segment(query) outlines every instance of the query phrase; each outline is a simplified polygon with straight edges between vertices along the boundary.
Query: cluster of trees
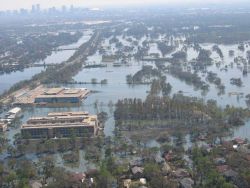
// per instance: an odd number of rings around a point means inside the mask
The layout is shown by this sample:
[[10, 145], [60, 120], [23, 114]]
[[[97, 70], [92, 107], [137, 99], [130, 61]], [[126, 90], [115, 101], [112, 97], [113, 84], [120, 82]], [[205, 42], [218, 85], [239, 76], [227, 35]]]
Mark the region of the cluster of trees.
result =
[[160, 126], [172, 126], [183, 125], [188, 126], [195, 125], [195, 126], [199, 124], [199, 126], [205, 125], [207, 126], [213, 122], [215, 122], [218, 115], [218, 108], [214, 109], [205, 104], [188, 97], [179, 94], [172, 97], [174, 98], [164, 97], [149, 96], [144, 102], [140, 99], [129, 99], [119, 100], [116, 105], [116, 109], [114, 114], [117, 124], [121, 129], [127, 129], [131, 130], [140, 128], [144, 123], [146, 127], [147, 126], [155, 126], [157, 121], [163, 121], [159, 124], [163, 124]]
[[210, 58], [211, 54], [211, 51], [203, 49], [202, 48], [199, 52], [198, 56], [196, 60], [197, 60], [197, 62], [196, 66], [201, 67], [199, 68], [205, 67], [209, 65], [211, 65], [212, 61], [211, 56]]
[[209, 89], [209, 85], [205, 82], [201, 80], [201, 78], [197, 75], [199, 74], [183, 71], [181, 66], [177, 65], [171, 65], [169, 66], [168, 67], [169, 71], [173, 76], [177, 77], [181, 80], [185, 81], [188, 84], [192, 84], [195, 88], [200, 89], [205, 91]]
[[168, 96], [171, 92], [172, 88], [171, 84], [166, 82], [166, 77], [161, 77], [158, 79], [154, 79], [151, 85], [150, 91], [150, 95], [158, 95], [162, 94], [164, 96]]
[[126, 32], [127, 36], [132, 36], [138, 39], [139, 39], [148, 34], [148, 29], [146, 25], [142, 23], [133, 23]]
[[46, 71], [44, 71], [39, 74], [34, 76], [33, 79], [37, 79], [38, 80], [42, 83], [47, 83], [45, 84], [52, 83], [66, 83], [72, 81], [72, 77], [82, 69], [83, 64], [81, 62], [77, 62], [73, 64], [69, 64], [65, 63], [54, 66], [52, 66], [46, 69]]
[[212, 50], [216, 52], [220, 57], [222, 60], [224, 57], [224, 56], [221, 50], [218, 45], [214, 45], [212, 48]]
[[140, 99], [127, 99], [119, 100], [116, 105], [116, 109], [114, 115], [116, 122], [117, 127], [123, 130], [137, 130], [143, 128], [150, 127], [154, 128], [161, 127], [170, 127], [174, 126], [185, 127], [190, 127], [201, 129], [208, 131], [215, 131], [215, 129], [225, 128], [234, 126], [238, 126], [244, 124], [244, 119], [250, 116], [249, 110], [240, 108], [236, 108], [228, 106], [224, 109], [219, 108], [215, 102], [210, 100], [205, 103], [200, 99], [183, 96], [182, 94], [176, 94], [172, 97], [165, 96], [161, 97], [157, 95], [158, 89], [157, 82], [155, 86], [152, 84], [151, 88], [152, 90], [145, 101], [143, 101]]
[[185, 51], [178, 51], [173, 54], [172, 55], [173, 58], [178, 61], [183, 61], [183, 62], [187, 61], [187, 52]]
[[158, 48], [161, 52], [163, 57], [168, 54], [174, 51], [175, 49], [175, 47], [173, 46], [169, 46], [165, 43], [163, 42], [159, 42], [157, 43], [158, 47]]
[[151, 83], [153, 79], [160, 77], [161, 75], [160, 71], [157, 69], [153, 69], [153, 67], [151, 66], [144, 66], [143, 65], [142, 70], [139, 71], [133, 75], [127, 75], [126, 79], [128, 84], [144, 84]]
[[216, 86], [220, 91], [220, 93], [225, 93], [225, 87], [222, 83], [220, 78], [218, 77], [216, 73], [210, 72], [208, 72], [206, 79], [211, 83], [215, 84]]
[[232, 85], [237, 85], [235, 86], [241, 87], [243, 83], [241, 79], [242, 78], [232, 78], [231, 77], [230, 82]]
[[206, 154], [202, 152], [202, 150], [198, 148], [194, 148], [192, 152], [193, 168], [193, 172], [195, 183], [196, 186], [202, 188], [210, 187], [221, 188], [232, 188], [235, 186], [232, 184], [227, 182], [224, 177], [217, 172], [214, 165], [211, 160]]

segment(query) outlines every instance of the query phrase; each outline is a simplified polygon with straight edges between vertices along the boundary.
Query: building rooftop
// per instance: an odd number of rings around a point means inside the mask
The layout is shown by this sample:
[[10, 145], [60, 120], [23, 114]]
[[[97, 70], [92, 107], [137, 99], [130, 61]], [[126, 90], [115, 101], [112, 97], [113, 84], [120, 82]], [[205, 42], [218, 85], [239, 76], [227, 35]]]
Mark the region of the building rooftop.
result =
[[62, 88], [52, 88], [48, 89], [48, 90], [44, 92], [44, 94], [49, 95], [55, 95], [59, 93], [65, 89]]
[[90, 114], [87, 112], [53, 112], [48, 114], [49, 117], [54, 116], [72, 116], [85, 115], [83, 116], [88, 115]]
[[73, 97], [82, 98], [88, 94], [89, 92], [90, 91], [84, 88], [82, 89], [76, 89], [60, 88], [53, 88], [48, 91], [42, 93], [36, 96], [35, 98], [52, 98], [50, 97], [57, 98], [63, 98], [67, 97], [68, 98]]
[[8, 114], [16, 114], [20, 112], [21, 110], [21, 108], [17, 107], [14, 108], [8, 111]]
[[82, 90], [80, 89], [68, 89], [64, 91], [64, 94], [76, 94], [80, 92]]
[[64, 123], [59, 123], [53, 124], [49, 123], [47, 124], [23, 124], [21, 127], [21, 129], [34, 129], [39, 128], [39, 129], [43, 128], [47, 129], [48, 128], [64, 128], [79, 127], [84, 127], [82, 126], [88, 127], [88, 126], [92, 127], [93, 125], [86, 124], [82, 123], [75, 123], [67, 124], [69, 123], [63, 124]]
[[[63, 112], [61, 113], [52, 113], [48, 114], [51, 116], [43, 117], [33, 117], [28, 120], [26, 124], [22, 125], [21, 129], [38, 128], [43, 128], [64, 127], [70, 127], [89, 126], [95, 126], [97, 121], [97, 115], [88, 115], [88, 113], [86, 112]], [[60, 116], [55, 116], [58, 115]]]
[[25, 90], [21, 92], [16, 94], [14, 103], [18, 105], [30, 105], [35, 104], [35, 99], [40, 98], [77, 98], [82, 99], [89, 94], [89, 90], [85, 88], [72, 88], [74, 89], [68, 88], [47, 88], [42, 85], [40, 85], [34, 89], [30, 90]]

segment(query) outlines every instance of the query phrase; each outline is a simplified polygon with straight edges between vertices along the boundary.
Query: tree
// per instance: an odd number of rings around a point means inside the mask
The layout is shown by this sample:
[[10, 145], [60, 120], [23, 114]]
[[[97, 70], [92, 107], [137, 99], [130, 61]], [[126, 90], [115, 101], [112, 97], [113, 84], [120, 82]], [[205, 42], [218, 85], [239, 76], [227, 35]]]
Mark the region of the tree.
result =
[[97, 79], [96, 78], [92, 78], [91, 80], [91, 84], [97, 84]]
[[49, 157], [44, 157], [46, 158], [41, 159], [40, 164], [40, 168], [43, 175], [43, 183], [45, 184], [47, 183], [47, 179], [52, 176], [52, 175], [54, 171], [55, 166], [53, 158]]
[[8, 187], [14, 187], [14, 182], [17, 178], [17, 176], [15, 172], [11, 171], [7, 176], [5, 179], [6, 183], [7, 181]]

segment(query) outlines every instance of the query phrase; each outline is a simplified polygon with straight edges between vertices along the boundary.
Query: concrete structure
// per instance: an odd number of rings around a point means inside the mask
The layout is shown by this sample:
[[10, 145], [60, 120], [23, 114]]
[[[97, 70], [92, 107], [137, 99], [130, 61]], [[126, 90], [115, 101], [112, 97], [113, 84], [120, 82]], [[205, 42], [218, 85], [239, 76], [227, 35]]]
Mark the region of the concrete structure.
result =
[[88, 90], [86, 89], [74, 89], [56, 88], [51, 88], [53, 89], [49, 89], [42, 94], [41, 94], [37, 96], [36, 97], [34, 102], [37, 103], [80, 103], [83, 98], [88, 94]]
[[33, 105], [40, 104], [44, 105], [49, 104], [71, 103], [72, 104], [79, 103], [88, 95], [90, 91], [85, 88], [72, 89], [68, 88], [46, 88], [42, 85], [41, 85], [36, 88], [32, 90], [25, 90], [15, 95], [15, 100], [14, 105]]
[[5, 132], [7, 129], [7, 124], [3, 122], [0, 122], [0, 132]]
[[74, 135], [78, 137], [91, 137], [97, 135], [99, 124], [98, 120], [96, 115], [90, 115], [86, 112], [63, 112], [61, 113], [49, 113], [47, 117], [34, 117], [29, 119], [26, 124], [21, 126], [21, 133], [24, 137], [31, 138], [53, 138], [70, 137]]
[[17, 107], [16, 107], [12, 109], [7, 112], [6, 116], [15, 116], [16, 117], [20, 115], [21, 113], [21, 108]]
[[5, 115], [6, 121], [8, 121], [8, 123], [10, 123], [15, 119], [19, 117], [21, 117], [21, 108], [17, 107], [14, 108], [8, 111]]

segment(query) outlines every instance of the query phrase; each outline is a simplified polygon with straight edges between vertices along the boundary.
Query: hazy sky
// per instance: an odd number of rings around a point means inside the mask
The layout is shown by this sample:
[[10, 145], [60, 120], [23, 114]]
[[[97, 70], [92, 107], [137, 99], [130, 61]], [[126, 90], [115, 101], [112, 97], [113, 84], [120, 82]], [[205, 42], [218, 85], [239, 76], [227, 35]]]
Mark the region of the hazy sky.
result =
[[141, 4], [145, 5], [146, 4], [175, 4], [182, 3], [186, 4], [193, 3], [197, 4], [212, 3], [224, 3], [229, 4], [227, 3], [249, 2], [250, 0], [0, 0], [0, 10], [14, 9], [25, 8], [30, 8], [32, 4], [40, 4], [42, 8], [46, 8], [54, 6], [59, 7], [63, 5], [67, 5], [68, 6], [72, 4], [76, 6], [87, 7], [95, 7], [112, 6]]

